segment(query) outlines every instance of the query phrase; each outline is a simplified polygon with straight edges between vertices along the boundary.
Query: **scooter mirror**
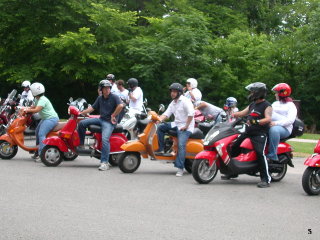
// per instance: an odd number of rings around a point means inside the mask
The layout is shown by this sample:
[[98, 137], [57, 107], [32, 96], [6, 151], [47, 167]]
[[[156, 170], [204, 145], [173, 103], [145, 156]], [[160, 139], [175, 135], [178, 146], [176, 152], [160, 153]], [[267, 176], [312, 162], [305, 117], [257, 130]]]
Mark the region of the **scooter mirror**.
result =
[[70, 104], [72, 101], [73, 103], [73, 98], [71, 96], [69, 99]]
[[146, 107], [148, 103], [148, 102], [146, 98], [145, 98], [143, 103]]
[[160, 104], [159, 107], [159, 112], [164, 112], [165, 108], [166, 107], [162, 104]]

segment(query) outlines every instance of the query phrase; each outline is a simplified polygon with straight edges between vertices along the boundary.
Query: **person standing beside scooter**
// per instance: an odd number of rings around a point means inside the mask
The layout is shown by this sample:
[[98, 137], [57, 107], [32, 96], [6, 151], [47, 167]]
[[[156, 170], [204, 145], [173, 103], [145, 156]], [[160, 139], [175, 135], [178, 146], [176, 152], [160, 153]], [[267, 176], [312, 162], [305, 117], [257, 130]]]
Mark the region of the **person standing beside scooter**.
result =
[[[247, 99], [252, 103], [242, 111], [234, 113], [232, 117], [243, 117], [247, 116], [247, 127], [245, 132], [240, 135], [235, 142], [231, 145], [232, 150], [231, 155], [234, 156], [238, 156], [241, 143], [246, 138], [250, 138], [257, 156], [257, 160], [259, 165], [260, 171], [260, 176], [261, 180], [256, 186], [260, 188], [265, 188], [270, 186], [271, 178], [268, 171], [268, 165], [267, 160], [265, 154], [265, 149], [267, 141], [267, 136], [269, 129], [269, 125], [271, 121], [272, 111], [271, 104], [267, 101], [265, 99], [267, 93], [267, 89], [265, 84], [260, 82], [256, 82], [248, 85], [246, 88], [250, 93]], [[224, 175], [221, 179], [229, 179], [237, 176], [232, 176]]]
[[171, 130], [177, 131], [178, 141], [178, 151], [177, 156], [175, 162], [175, 167], [179, 169], [176, 174], [177, 178], [183, 176], [185, 159], [186, 151], [186, 143], [189, 137], [194, 131], [194, 108], [191, 101], [183, 95], [183, 86], [178, 83], [172, 83], [169, 88], [171, 97], [173, 100], [169, 105], [167, 109], [160, 117], [161, 122], [169, 118], [173, 114], [175, 118], [174, 122], [163, 123], [159, 125], [157, 132], [158, 139], [159, 143], [159, 148], [157, 152], [155, 152], [156, 155], [160, 155], [164, 154], [164, 139], [165, 133]]
[[138, 86], [139, 84], [138, 80], [135, 78], [130, 78], [127, 83], [129, 88], [129, 108], [132, 108], [141, 111], [143, 111], [143, 93], [142, 89]]
[[202, 95], [201, 91], [197, 88], [198, 84], [198, 82], [197, 80], [193, 78], [188, 78], [186, 82], [186, 86], [184, 89], [184, 96], [191, 100], [195, 107], [197, 105], [200, 100], [201, 102], [202, 96]]
[[25, 100], [29, 101], [33, 101], [34, 99], [34, 98], [30, 89], [30, 85], [31, 85], [30, 81], [23, 81], [21, 85], [22, 89], [23, 87], [23, 92], [22, 92], [19, 104], [20, 105], [22, 106]]
[[293, 128], [293, 124], [297, 116], [297, 109], [295, 105], [290, 97], [292, 91], [290, 86], [285, 83], [280, 83], [276, 85], [271, 90], [275, 92], [276, 101], [272, 104], [273, 111], [272, 114], [272, 122], [270, 123], [269, 138], [269, 147], [267, 157], [269, 160], [278, 162], [279, 160], [277, 155], [277, 151], [279, 143], [281, 138], [285, 138], [289, 137], [291, 133]]
[[83, 111], [79, 114], [86, 115], [98, 109], [100, 113], [100, 118], [93, 118], [87, 119], [80, 121], [78, 126], [78, 130], [80, 141], [80, 145], [77, 149], [79, 152], [84, 149], [84, 144], [85, 134], [86, 128], [90, 125], [97, 125], [101, 126], [102, 130], [102, 142], [101, 163], [98, 169], [102, 171], [108, 170], [110, 167], [108, 163], [109, 159], [110, 148], [110, 144], [109, 140], [115, 126], [117, 122], [118, 114], [122, 111], [123, 106], [119, 97], [111, 92], [112, 84], [107, 80], [103, 80], [99, 82], [99, 87], [102, 93], [102, 95], [97, 98], [94, 104]]
[[36, 144], [39, 145], [38, 151], [34, 153], [33, 158], [38, 159], [45, 144], [43, 142], [47, 135], [58, 123], [59, 119], [58, 115], [54, 109], [49, 99], [44, 96], [45, 91], [45, 87], [40, 83], [36, 82], [31, 85], [30, 89], [35, 99], [35, 106], [31, 107], [27, 107], [22, 109], [25, 113], [39, 113], [41, 117], [41, 120], [37, 127], [35, 132], [36, 134]]

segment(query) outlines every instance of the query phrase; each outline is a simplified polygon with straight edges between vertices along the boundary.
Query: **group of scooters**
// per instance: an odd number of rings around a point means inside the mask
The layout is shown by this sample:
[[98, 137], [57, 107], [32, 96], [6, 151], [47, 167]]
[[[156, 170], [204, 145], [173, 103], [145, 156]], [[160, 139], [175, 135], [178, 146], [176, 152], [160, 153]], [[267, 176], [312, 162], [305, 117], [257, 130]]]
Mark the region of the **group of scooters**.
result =
[[[218, 170], [223, 174], [234, 176], [241, 174], [247, 174], [253, 176], [259, 176], [259, 169], [254, 149], [250, 139], [245, 139], [240, 146], [241, 150], [239, 156], [230, 156], [230, 149], [234, 140], [245, 130], [246, 126], [244, 119], [239, 119], [233, 122], [211, 123], [200, 123], [188, 140], [186, 146], [186, 153], [185, 170], [192, 174], [194, 179], [201, 184], [206, 184], [211, 182], [217, 174]], [[173, 131], [167, 134], [165, 153], [157, 156], [155, 152], [158, 148], [157, 128], [159, 120], [159, 113], [165, 109], [161, 103], [158, 113], [145, 108], [143, 112], [133, 112], [128, 109], [122, 121], [115, 128], [110, 138], [110, 156], [109, 163], [114, 166], [118, 165], [121, 171], [125, 173], [133, 173], [139, 168], [142, 158], [171, 163], [175, 161], [177, 150], [177, 133]], [[77, 129], [78, 122], [84, 118], [80, 116], [81, 108], [86, 108], [86, 103], [84, 99], [70, 100], [68, 111], [70, 116], [67, 122], [58, 124], [48, 135], [44, 141], [46, 145], [43, 149], [40, 156], [42, 162], [47, 166], [57, 166], [64, 160], [74, 160], [79, 154], [100, 159], [102, 146], [101, 127], [96, 125], [89, 125], [87, 135], [89, 145], [89, 149], [77, 151], [80, 141]], [[24, 141], [24, 133], [30, 122], [31, 114], [16, 115], [7, 126], [6, 131], [0, 138], [0, 159], [11, 159], [17, 154], [18, 146], [31, 153], [38, 149], [34, 147], [26, 147]], [[288, 165], [293, 167], [292, 156], [293, 149], [285, 140], [304, 134], [304, 123], [297, 119], [294, 124], [294, 130], [288, 139], [282, 139], [278, 147], [279, 162], [268, 162], [269, 172], [273, 182], [281, 181], [286, 174]], [[313, 155], [304, 162], [308, 167], [303, 176], [302, 184], [305, 191], [310, 195], [316, 195], [320, 193], [320, 139]], [[93, 115], [89, 117], [99, 117]]]

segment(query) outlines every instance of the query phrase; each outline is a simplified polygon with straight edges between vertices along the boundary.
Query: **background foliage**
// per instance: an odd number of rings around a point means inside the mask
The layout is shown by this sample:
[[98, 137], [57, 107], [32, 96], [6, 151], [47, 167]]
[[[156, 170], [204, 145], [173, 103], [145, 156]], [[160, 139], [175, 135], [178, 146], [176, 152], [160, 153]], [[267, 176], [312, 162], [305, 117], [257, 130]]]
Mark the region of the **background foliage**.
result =
[[[93, 102], [96, 96], [97, 83], [109, 73], [114, 73], [118, 79], [138, 78], [151, 106], [169, 102], [168, 85], [176, 81], [182, 83], [189, 77], [197, 78], [205, 100], [221, 106], [229, 95], [239, 99], [241, 109], [247, 104], [244, 86], [254, 81], [264, 81], [270, 89], [277, 82], [287, 82], [293, 87], [293, 97], [301, 100], [302, 115], [310, 130], [315, 131], [319, 125], [320, 113], [317, 108], [320, 102], [319, 88], [320, 38], [320, 10], [319, 1], [285, 0], [112, 0], [0, 0], [0, 93], [3, 98], [13, 87], [18, 88], [23, 80], [39, 81], [45, 84], [47, 94], [62, 117], [66, 115], [66, 102], [69, 97], [85, 97], [89, 102]], [[273, 94], [269, 93], [269, 100], [273, 101]]]

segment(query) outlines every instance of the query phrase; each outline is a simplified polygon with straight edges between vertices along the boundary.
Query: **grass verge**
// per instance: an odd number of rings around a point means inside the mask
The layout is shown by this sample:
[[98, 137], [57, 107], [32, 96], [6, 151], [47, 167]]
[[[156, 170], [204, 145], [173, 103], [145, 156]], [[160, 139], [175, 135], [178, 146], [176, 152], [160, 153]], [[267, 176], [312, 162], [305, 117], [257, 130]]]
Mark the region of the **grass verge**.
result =
[[314, 148], [316, 144], [314, 143], [309, 143], [295, 142], [291, 141], [289, 144], [293, 147], [293, 155], [296, 157], [306, 157], [310, 155], [314, 152]]
[[320, 134], [314, 134], [306, 133], [301, 136], [296, 138], [301, 139], [306, 139], [319, 140], [320, 138]]

